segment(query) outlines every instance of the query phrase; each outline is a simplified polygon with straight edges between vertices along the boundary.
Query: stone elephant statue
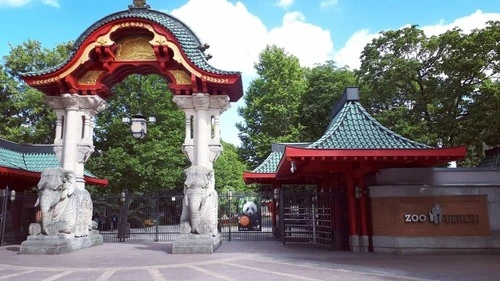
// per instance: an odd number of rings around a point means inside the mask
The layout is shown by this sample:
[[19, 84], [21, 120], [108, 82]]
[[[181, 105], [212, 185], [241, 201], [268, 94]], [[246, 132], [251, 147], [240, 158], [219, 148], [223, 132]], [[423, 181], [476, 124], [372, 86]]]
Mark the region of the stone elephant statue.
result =
[[34, 206], [40, 206], [41, 214], [41, 232], [48, 235], [56, 235], [59, 233], [72, 234], [76, 237], [88, 236], [93, 225], [92, 220], [92, 212], [93, 207], [89, 191], [76, 189], [75, 177], [73, 172], [65, 170], [61, 168], [47, 168], [42, 172], [40, 181], [38, 182], [39, 196]]
[[210, 234], [214, 236], [217, 234], [218, 195], [215, 189], [214, 169], [202, 166], [192, 166], [185, 170], [186, 179], [184, 189], [184, 197], [181, 217], [180, 222], [180, 230], [181, 234], [187, 234], [191, 233], [196, 234]]

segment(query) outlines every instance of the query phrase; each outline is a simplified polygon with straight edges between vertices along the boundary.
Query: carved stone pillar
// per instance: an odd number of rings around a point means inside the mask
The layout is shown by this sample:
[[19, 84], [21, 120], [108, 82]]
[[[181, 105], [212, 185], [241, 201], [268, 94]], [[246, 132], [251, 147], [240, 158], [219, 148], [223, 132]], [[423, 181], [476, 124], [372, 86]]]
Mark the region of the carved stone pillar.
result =
[[211, 96], [207, 94], [198, 93], [193, 95], [180, 95], [174, 96], [173, 100], [181, 110], [185, 111], [186, 121], [186, 135], [183, 147], [183, 151], [193, 166], [203, 166], [213, 168], [213, 163], [217, 158], [222, 150], [220, 142], [220, 114], [229, 108], [229, 96]]
[[77, 182], [76, 187], [80, 189], [84, 189], [84, 165], [94, 150], [92, 135], [93, 135], [93, 119], [96, 114], [107, 107], [107, 103], [98, 96], [84, 96], [67, 94], [56, 97], [46, 97], [45, 102], [55, 110], [57, 115], [56, 134], [54, 141], [54, 150], [63, 168], [74, 172]]

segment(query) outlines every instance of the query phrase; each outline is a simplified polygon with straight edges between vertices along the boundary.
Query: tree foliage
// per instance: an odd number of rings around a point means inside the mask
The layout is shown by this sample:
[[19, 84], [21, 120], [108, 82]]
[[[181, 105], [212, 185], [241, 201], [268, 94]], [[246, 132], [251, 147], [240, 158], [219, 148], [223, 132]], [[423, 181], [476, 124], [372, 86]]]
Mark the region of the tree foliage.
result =
[[273, 46], [268, 46], [260, 53], [259, 61], [255, 66], [258, 77], [251, 82], [244, 97], [246, 105], [238, 109], [240, 115], [246, 122], [237, 124], [242, 142], [241, 152], [242, 158], [254, 167], [267, 157], [272, 142], [292, 142], [298, 139], [301, 129], [299, 122], [300, 105], [307, 86], [304, 69], [300, 66], [298, 58], [286, 53], [284, 49]]
[[[486, 28], [472, 31], [469, 35], [456, 28], [436, 36], [428, 37], [416, 25], [398, 30], [384, 32], [365, 47], [361, 57], [361, 67], [358, 73], [360, 79], [366, 90], [364, 97], [365, 106], [384, 125], [412, 139], [434, 146], [447, 146], [468, 145], [473, 157], [481, 147], [481, 141], [498, 146], [498, 135], [491, 132], [498, 132], [499, 124], [495, 110], [491, 110], [492, 103], [498, 105], [499, 94], [498, 90], [500, 27], [499, 22], [490, 22]], [[478, 161], [471, 158], [469, 164]]]
[[0, 64], [0, 110], [4, 113], [0, 117], [0, 137], [4, 139], [20, 143], [35, 143], [48, 144], [53, 142], [53, 133], [55, 125], [55, 113], [44, 103], [43, 99], [44, 95], [33, 88], [29, 87], [20, 80], [20, 73], [23, 73], [40, 70], [55, 66], [63, 61], [69, 55], [69, 50], [70, 42], [59, 45], [53, 49], [44, 49], [39, 42], [30, 40], [18, 46], [11, 46], [11, 52], [3, 58], [3, 66]]
[[[172, 101], [172, 95], [162, 77], [155, 75], [144, 76], [138, 75], [132, 75], [113, 87], [113, 96], [108, 100], [109, 108], [97, 116], [95, 130], [95, 143], [96, 151], [88, 162], [87, 167], [101, 177], [108, 179], [110, 183], [107, 189], [113, 193], [125, 188], [130, 192], [141, 193], [171, 190], [182, 191], [183, 183], [183, 170], [189, 166], [181, 151], [181, 147], [184, 139], [184, 115]], [[147, 117], [154, 116], [157, 122], [148, 124], [147, 136], [143, 139], [136, 139], [131, 135], [129, 125], [122, 123], [122, 117], [130, 117], [139, 112]]]
[[243, 172], [246, 170], [246, 166], [240, 161], [238, 153], [238, 149], [233, 145], [229, 143], [222, 142], [223, 147], [223, 151], [214, 165], [216, 184], [216, 188], [219, 192], [226, 193], [230, 191], [243, 192], [249, 189], [245, 184], [242, 177]]
[[326, 129], [330, 121], [333, 107], [342, 95], [346, 87], [356, 85], [356, 78], [353, 71], [347, 68], [338, 68], [333, 61], [327, 61], [326, 63], [315, 66], [307, 71], [306, 77], [308, 84], [307, 90], [303, 97], [300, 108], [300, 116], [299, 120], [302, 129], [300, 133], [300, 141], [314, 141], [320, 138]]

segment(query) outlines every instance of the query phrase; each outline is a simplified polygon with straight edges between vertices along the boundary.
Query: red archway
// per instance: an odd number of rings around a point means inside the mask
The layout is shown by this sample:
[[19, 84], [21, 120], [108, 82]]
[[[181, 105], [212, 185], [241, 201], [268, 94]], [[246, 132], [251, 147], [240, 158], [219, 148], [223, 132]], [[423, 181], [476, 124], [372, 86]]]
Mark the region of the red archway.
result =
[[37, 72], [24, 74], [23, 78], [27, 84], [41, 91], [49, 96], [58, 96], [66, 93], [84, 95], [97, 95], [104, 99], [110, 96], [112, 86], [131, 74], [159, 74], [167, 80], [170, 88], [175, 95], [191, 95], [195, 93], [206, 93], [212, 95], [228, 95], [231, 101], [237, 101], [243, 94], [241, 76], [239, 72], [218, 70], [207, 63], [207, 57], [204, 52], [209, 45], [202, 44], [193, 32], [183, 23], [170, 15], [144, 7], [131, 6], [128, 10], [110, 15], [100, 20], [87, 29], [75, 42], [74, 50], [66, 61], [53, 68]]

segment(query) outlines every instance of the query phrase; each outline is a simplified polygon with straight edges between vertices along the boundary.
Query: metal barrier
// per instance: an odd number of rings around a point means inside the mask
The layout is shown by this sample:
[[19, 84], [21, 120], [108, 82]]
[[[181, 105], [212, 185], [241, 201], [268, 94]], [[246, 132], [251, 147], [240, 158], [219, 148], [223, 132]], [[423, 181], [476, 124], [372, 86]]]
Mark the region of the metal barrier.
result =
[[[179, 224], [182, 208], [183, 195], [175, 194], [133, 195], [123, 192], [122, 194], [102, 196], [93, 198], [94, 213], [93, 218], [98, 224], [98, 228], [103, 237], [105, 242], [117, 242], [130, 241], [134, 242], [149, 241], [153, 242], [164, 241], [175, 241], [179, 235]], [[231, 241], [253, 241], [274, 240], [278, 239], [277, 233], [272, 221], [271, 194], [219, 194], [219, 221], [218, 228], [224, 240]], [[255, 209], [244, 212], [243, 208], [246, 202], [251, 202], [255, 205]], [[252, 227], [242, 226], [239, 222], [241, 217], [248, 218], [248, 223], [253, 223]]]
[[35, 194], [27, 193], [16, 194], [6, 189], [0, 190], [0, 246], [18, 244], [27, 239], [28, 233], [28, 228], [30, 223], [35, 222], [36, 218], [36, 209], [34, 206], [37, 197]]
[[292, 243], [302, 243], [337, 250], [345, 250], [348, 244], [347, 221], [345, 218], [346, 210], [345, 202], [340, 192], [285, 192], [280, 192], [279, 207], [279, 217], [284, 219], [279, 221], [279, 229], [281, 240], [283, 244]]
[[120, 195], [113, 195], [101, 197], [93, 199], [94, 209], [93, 219], [98, 222], [98, 228], [103, 237], [105, 242], [116, 242], [131, 241], [135, 242], [144, 241], [173, 241], [179, 236], [179, 223], [182, 206], [182, 195], [130, 195], [125, 192]]

